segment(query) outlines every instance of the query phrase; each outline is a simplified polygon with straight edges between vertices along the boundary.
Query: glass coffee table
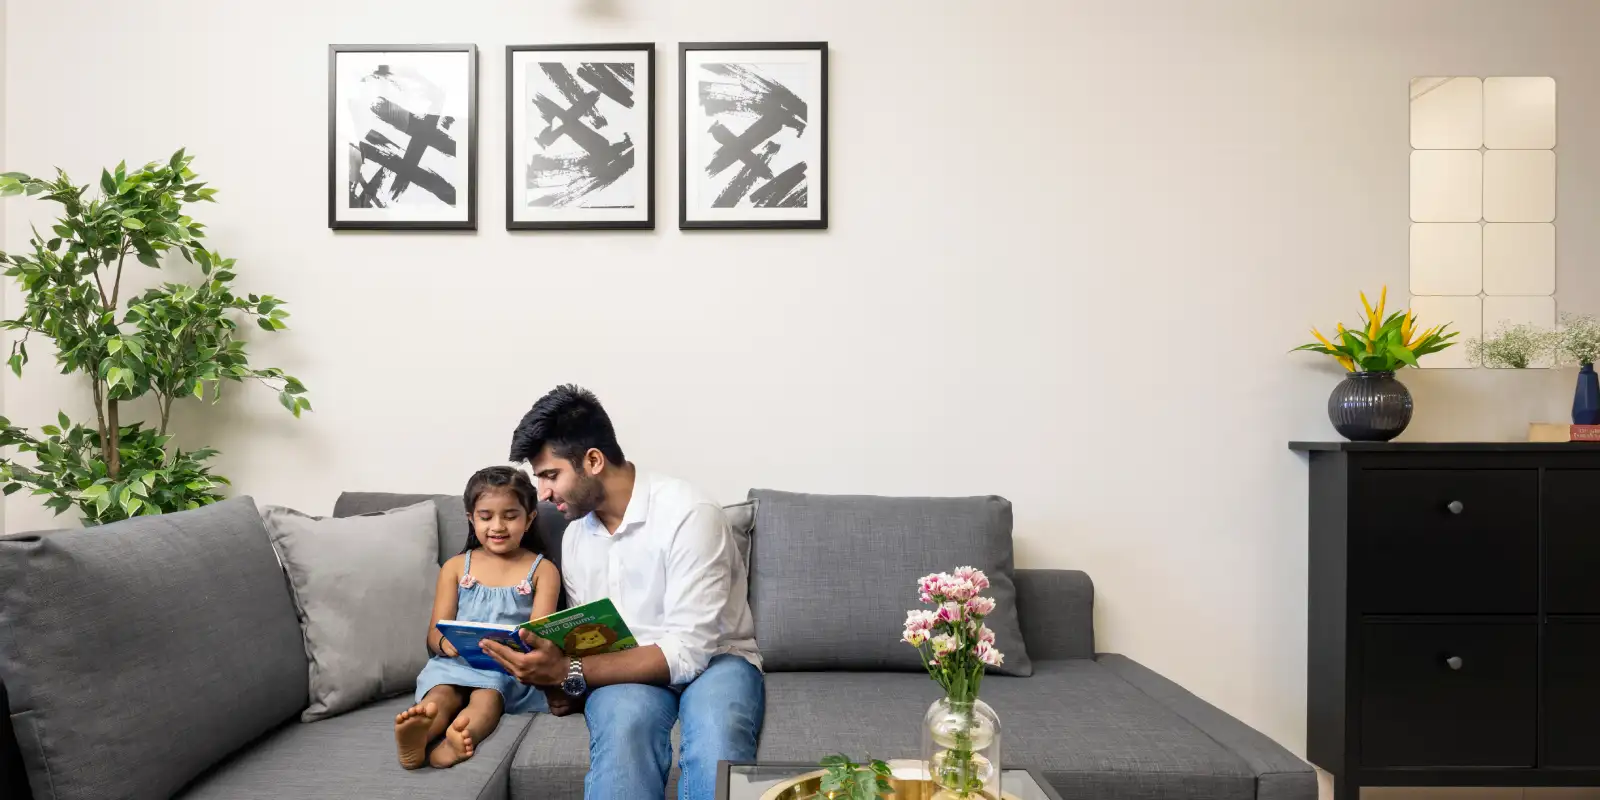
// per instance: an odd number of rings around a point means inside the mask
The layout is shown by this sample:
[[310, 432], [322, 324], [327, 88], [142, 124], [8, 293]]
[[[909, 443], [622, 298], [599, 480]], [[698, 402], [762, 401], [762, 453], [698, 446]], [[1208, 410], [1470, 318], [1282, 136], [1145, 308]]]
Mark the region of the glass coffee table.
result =
[[[721, 761], [719, 767], [716, 800], [809, 800], [810, 795], [798, 787], [791, 786], [797, 777], [821, 772], [818, 765], [799, 763], [754, 763]], [[1009, 767], [1001, 772], [1001, 788], [1005, 800], [1063, 800], [1036, 771]], [[890, 796], [892, 800], [925, 800], [932, 797], [932, 787], [925, 784], [912, 784], [925, 792], [901, 790]], [[918, 761], [888, 760], [888, 764], [897, 775], [907, 769], [916, 770]]]

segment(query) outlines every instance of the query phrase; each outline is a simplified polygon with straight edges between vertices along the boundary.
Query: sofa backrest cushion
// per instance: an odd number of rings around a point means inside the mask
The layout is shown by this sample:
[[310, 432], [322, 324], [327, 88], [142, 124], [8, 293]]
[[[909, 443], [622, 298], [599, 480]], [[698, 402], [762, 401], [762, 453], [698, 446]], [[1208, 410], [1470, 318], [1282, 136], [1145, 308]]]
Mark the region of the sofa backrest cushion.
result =
[[[334, 510], [334, 517], [347, 517], [405, 507], [426, 500], [434, 501], [437, 511], [439, 546], [438, 558], [441, 565], [450, 558], [462, 552], [466, 542], [470, 523], [460, 495], [415, 494], [372, 492], [344, 492], [337, 498]], [[561, 542], [567, 523], [563, 516], [553, 504], [540, 502], [535, 524], [539, 539], [546, 557], [559, 568], [561, 555]]]
[[749, 493], [757, 502], [750, 560], [750, 603], [765, 670], [924, 670], [917, 649], [900, 641], [907, 611], [920, 608], [916, 585], [922, 576], [970, 565], [985, 572], [992, 585], [984, 594], [997, 602], [987, 621], [1006, 660], [995, 672], [1022, 677], [1033, 673], [1019, 623], [1014, 580], [1011, 503], [1001, 497], [913, 498], [804, 494], [758, 489]]
[[293, 716], [308, 702], [308, 665], [290, 592], [252, 499], [240, 497], [191, 511], [136, 518], [99, 527], [0, 537], [0, 675], [10, 696], [10, 716], [35, 796], [43, 800], [168, 798], [207, 767]]

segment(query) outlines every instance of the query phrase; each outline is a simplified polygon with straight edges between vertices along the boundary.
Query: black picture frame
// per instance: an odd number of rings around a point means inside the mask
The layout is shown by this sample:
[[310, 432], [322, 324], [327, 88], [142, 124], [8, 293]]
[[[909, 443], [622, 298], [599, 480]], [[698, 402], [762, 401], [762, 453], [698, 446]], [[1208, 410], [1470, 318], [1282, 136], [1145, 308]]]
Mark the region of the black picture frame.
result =
[[[505, 197], [507, 230], [653, 230], [656, 226], [656, 142], [657, 138], [655, 44], [650, 42], [627, 43], [584, 43], [507, 45], [505, 58], [506, 132], [506, 168]], [[515, 180], [525, 160], [517, 157], [519, 138], [517, 132], [519, 115], [529, 112], [519, 101], [516, 75], [518, 54], [541, 52], [564, 54], [616, 52], [642, 53], [646, 75], [636, 77], [634, 86], [644, 88], [645, 102], [643, 130], [645, 137], [643, 167], [645, 206], [643, 219], [518, 219], [519, 188], [526, 184]]]
[[[478, 120], [478, 52], [475, 44], [330, 44], [328, 51], [328, 227], [335, 230], [442, 231], [477, 230]], [[341, 141], [339, 126], [341, 103], [338, 69], [341, 56], [374, 53], [416, 54], [439, 53], [460, 53], [467, 59], [466, 129], [456, 141], [466, 143], [465, 194], [465, 217], [459, 219], [444, 215], [436, 219], [409, 219], [355, 218], [339, 213], [352, 211], [348, 203], [348, 184], [340, 180], [339, 159], [349, 157], [348, 149]]]
[[[679, 228], [685, 230], [741, 229], [825, 229], [829, 226], [828, 207], [828, 129], [830, 122], [828, 103], [828, 42], [686, 42], [679, 45], [678, 105], [679, 131]], [[819, 164], [815, 172], [805, 176], [808, 208], [816, 208], [815, 218], [783, 219], [760, 213], [754, 208], [747, 216], [712, 219], [697, 215], [702, 209], [691, 204], [689, 160], [692, 156], [689, 123], [698, 93], [690, 84], [690, 55], [708, 51], [770, 51], [777, 53], [792, 51], [814, 51], [819, 54], [816, 103], [820, 111], [820, 122], [808, 105], [808, 129], [818, 135]]]

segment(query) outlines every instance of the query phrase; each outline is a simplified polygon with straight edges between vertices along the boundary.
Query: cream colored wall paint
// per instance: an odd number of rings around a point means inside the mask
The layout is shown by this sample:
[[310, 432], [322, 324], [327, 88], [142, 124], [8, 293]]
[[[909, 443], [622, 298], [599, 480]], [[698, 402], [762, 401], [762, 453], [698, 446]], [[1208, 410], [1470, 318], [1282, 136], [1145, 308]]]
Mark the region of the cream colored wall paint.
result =
[[[257, 499], [325, 512], [341, 489], [454, 492], [471, 469], [504, 458], [510, 429], [536, 395], [561, 380], [588, 384], [609, 404], [631, 458], [736, 500], [751, 486], [823, 492], [1003, 494], [1015, 503], [1020, 564], [1086, 569], [1097, 582], [1099, 646], [1132, 655], [1298, 750], [1303, 746], [1306, 494], [1304, 466], [1284, 442], [1331, 436], [1323, 405], [1337, 375], [1308, 356], [1286, 354], [1311, 325], [1353, 318], [1359, 288], [1406, 295], [1407, 85], [1416, 74], [1553, 75], [1561, 85], [1561, 205], [1560, 295], [1565, 309], [1600, 311], [1599, 243], [1600, 153], [1587, 144], [1600, 120], [1600, 58], [1586, 37], [1600, 26], [1600, 5], [1574, 2], [1159, 2], [1035, 0], [996, 4], [746, 0], [439, 3], [407, 0], [374, 3], [10, 0], [7, 169], [65, 168], [89, 182], [101, 164], [160, 157], [188, 145], [222, 203], [199, 210], [219, 248], [239, 257], [244, 288], [287, 297], [294, 329], [254, 345], [260, 363], [286, 366], [308, 383], [317, 412], [296, 423], [263, 391], [236, 393], [226, 406], [178, 411], [184, 441], [220, 446], [219, 469]], [[676, 230], [676, 42], [715, 40], [831, 40], [832, 229], [824, 233], [681, 233]], [[503, 228], [503, 44], [638, 40], [658, 43], [659, 231], [642, 234], [508, 234]], [[327, 43], [464, 40], [481, 46], [480, 231], [470, 235], [333, 234], [325, 227]], [[1517, 438], [1528, 419], [1562, 419], [1572, 373], [1435, 372], [1408, 375], [1420, 408], [1407, 438]], [[38, 358], [22, 383], [6, 378], [5, 414], [25, 424], [87, 409], [83, 389]], [[12, 199], [5, 231], [13, 248], [50, 209]], [[11, 498], [9, 530], [53, 524], [28, 497]]]

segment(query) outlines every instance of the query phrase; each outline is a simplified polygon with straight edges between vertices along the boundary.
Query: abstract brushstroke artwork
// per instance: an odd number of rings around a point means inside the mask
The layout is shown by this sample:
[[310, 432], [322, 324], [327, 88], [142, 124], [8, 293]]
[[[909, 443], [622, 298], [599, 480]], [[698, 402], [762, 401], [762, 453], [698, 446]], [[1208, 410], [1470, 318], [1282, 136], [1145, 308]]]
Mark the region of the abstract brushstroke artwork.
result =
[[827, 47], [826, 43], [699, 43], [680, 46], [680, 228], [827, 228]]
[[329, 227], [337, 229], [476, 229], [476, 49], [474, 45], [330, 46], [329, 127]]
[[524, 45], [507, 47], [507, 227], [511, 229], [648, 229], [654, 227], [654, 45], [646, 44]]

